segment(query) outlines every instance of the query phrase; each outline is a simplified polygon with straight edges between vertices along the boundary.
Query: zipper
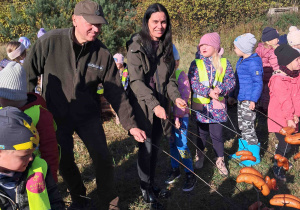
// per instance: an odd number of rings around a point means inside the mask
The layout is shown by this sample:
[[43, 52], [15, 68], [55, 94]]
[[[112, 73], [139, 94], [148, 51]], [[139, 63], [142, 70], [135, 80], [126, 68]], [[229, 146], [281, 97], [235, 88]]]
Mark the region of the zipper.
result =
[[[73, 79], [73, 91], [72, 98], [75, 98], [75, 94], [76, 84], [78, 76], [78, 70], [79, 62], [78, 64], [80, 57], [80, 56], [85, 48], [86, 48], [86, 44], [85, 42], [80, 51], [80, 52], [77, 57], [75, 61], [75, 65], [76, 69], [75, 70], [75, 75]], [[75, 51], [74, 54], [76, 55]]]
[[[17, 204], [18, 203], [16, 203], [9, 197], [1, 192], [0, 191], [0, 195], [5, 198], [8, 199], [8, 200], [12, 206], [14, 210], [15, 209], [18, 210], [19, 208]], [[17, 190], [18, 190], [16, 187], [16, 201], [17, 199]]]

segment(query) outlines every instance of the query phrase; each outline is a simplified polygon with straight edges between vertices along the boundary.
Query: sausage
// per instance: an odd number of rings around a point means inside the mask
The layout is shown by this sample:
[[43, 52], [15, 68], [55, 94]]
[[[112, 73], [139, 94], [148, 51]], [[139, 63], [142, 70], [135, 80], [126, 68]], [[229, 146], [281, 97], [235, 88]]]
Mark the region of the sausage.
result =
[[293, 195], [289, 194], [276, 194], [278, 195], [274, 195], [273, 198], [281, 198], [279, 197], [286, 198], [291, 198], [298, 201], [299, 202], [300, 202], [300, 198], [297, 197]]
[[252, 184], [260, 190], [264, 196], [266, 196], [270, 193], [270, 189], [269, 188], [265, 182], [262, 178], [253, 174], [249, 174], [243, 173], [244, 174], [239, 174], [236, 181], [238, 182], [236, 183], [246, 182], [244, 183]]
[[263, 178], [262, 174], [260, 172], [253, 168], [249, 167], [243, 167], [239, 172], [240, 174], [245, 173], [253, 174], [258, 176], [262, 178]]
[[294, 157], [293, 156], [294, 160], [296, 160], [300, 158], [300, 152], [298, 152]]
[[274, 197], [270, 200], [270, 204], [276, 206], [283, 206], [290, 207], [298, 209], [300, 209], [300, 202], [297, 200], [287, 197], [275, 197], [274, 199]]
[[287, 135], [285, 138], [285, 142], [290, 143], [288, 144], [296, 145], [300, 144], [300, 133], [296, 133], [298, 134], [291, 135]]
[[244, 150], [240, 150], [242, 151], [239, 151], [235, 153], [237, 155], [235, 156], [248, 155], [253, 156], [252, 152]]
[[242, 155], [240, 159], [243, 161], [246, 160], [250, 160], [255, 162], [256, 161], [256, 157], [248, 155], [243, 155], [243, 157]]
[[293, 134], [295, 131], [295, 129], [290, 127], [284, 127], [278, 132], [282, 135], [284, 135], [284, 136]]

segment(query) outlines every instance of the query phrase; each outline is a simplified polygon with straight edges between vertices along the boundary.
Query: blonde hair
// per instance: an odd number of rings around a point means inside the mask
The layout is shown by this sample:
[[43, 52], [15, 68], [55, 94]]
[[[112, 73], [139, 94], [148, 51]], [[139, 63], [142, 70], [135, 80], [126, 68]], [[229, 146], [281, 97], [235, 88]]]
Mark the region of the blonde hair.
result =
[[212, 64], [216, 70], [217, 72], [221, 73], [223, 69], [222, 70], [221, 60], [221, 56], [218, 54], [217, 49], [214, 54], [212, 56]]
[[[16, 50], [21, 44], [21, 42], [15, 41], [10, 41], [7, 45], [6, 50], [7, 54], [12, 52]], [[26, 48], [21, 54], [21, 55], [14, 59], [12, 60], [17, 62], [18, 62], [18, 63], [26, 57]]]

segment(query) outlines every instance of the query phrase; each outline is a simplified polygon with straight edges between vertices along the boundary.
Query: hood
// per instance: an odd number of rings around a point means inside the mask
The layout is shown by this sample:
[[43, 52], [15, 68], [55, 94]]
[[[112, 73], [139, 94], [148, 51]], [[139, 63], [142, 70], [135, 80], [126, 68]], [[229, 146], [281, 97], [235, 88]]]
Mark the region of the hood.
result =
[[256, 53], [261, 57], [265, 57], [265, 55], [269, 53], [269, 52], [273, 50], [271, 47], [267, 48], [264, 46], [264, 43], [259, 43], [257, 49], [256, 48]]
[[31, 93], [27, 93], [28, 99], [27, 98], [28, 103], [24, 106], [19, 109], [23, 111], [35, 105], [40, 105], [44, 108], [47, 108], [46, 102], [43, 97], [42, 98], [39, 94], [30, 92]]

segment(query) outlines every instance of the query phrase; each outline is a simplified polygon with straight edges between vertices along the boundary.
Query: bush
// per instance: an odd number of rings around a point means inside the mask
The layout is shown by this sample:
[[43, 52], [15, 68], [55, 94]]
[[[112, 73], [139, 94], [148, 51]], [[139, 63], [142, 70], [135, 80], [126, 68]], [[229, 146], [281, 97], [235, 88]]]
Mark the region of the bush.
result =
[[[36, 34], [41, 27], [45, 28], [48, 32], [50, 29], [72, 27], [71, 17], [76, 3], [81, 0], [55, 0], [57, 1], [41, 0], [20, 1], [13, 0], [12, 3], [4, 2], [0, 5], [4, 7], [4, 13], [1, 13], [0, 20], [0, 42], [7, 42], [11, 40], [19, 38], [21, 36], [25, 36], [33, 41], [37, 39]], [[136, 30], [135, 18], [136, 12], [132, 5], [130, 0], [114, 0], [113, 2], [106, 0], [94, 0], [102, 6], [106, 18], [109, 23], [110, 24], [102, 26], [102, 31], [100, 38], [109, 49], [113, 53], [125, 48], [125, 42], [129, 39], [131, 34]]]

